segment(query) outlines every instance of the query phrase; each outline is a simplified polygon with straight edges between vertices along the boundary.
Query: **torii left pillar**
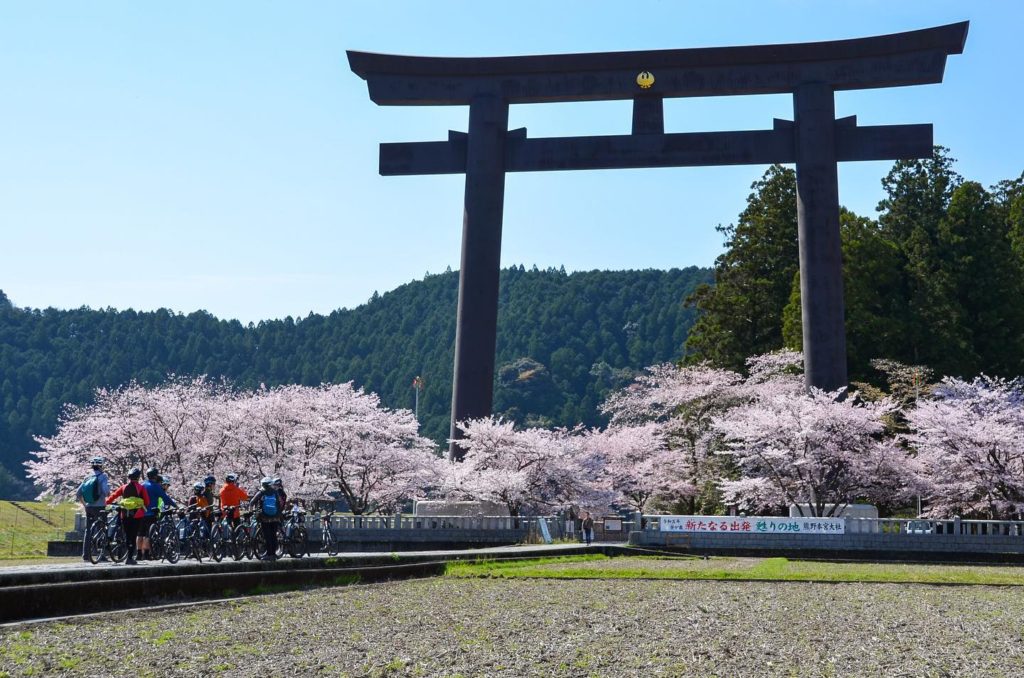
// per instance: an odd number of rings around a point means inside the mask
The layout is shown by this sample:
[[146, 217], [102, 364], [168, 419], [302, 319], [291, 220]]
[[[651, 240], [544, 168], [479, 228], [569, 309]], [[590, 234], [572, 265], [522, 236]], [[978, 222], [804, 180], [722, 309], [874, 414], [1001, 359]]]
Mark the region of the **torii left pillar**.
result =
[[467, 419], [490, 416], [492, 410], [495, 355], [505, 172], [504, 144], [507, 135], [508, 103], [498, 93], [476, 95], [470, 103], [467, 144], [463, 226], [455, 351], [449, 459], [461, 459], [462, 453], [455, 440], [462, 436], [456, 424]]

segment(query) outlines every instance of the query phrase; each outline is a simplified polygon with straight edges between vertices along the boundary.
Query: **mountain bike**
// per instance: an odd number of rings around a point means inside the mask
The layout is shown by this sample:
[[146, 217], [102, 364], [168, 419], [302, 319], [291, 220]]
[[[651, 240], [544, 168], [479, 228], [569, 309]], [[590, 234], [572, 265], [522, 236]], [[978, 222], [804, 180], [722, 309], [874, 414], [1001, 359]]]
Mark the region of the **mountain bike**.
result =
[[104, 507], [105, 515], [94, 522], [86, 536], [91, 542], [90, 563], [97, 564], [103, 556], [114, 562], [121, 562], [127, 557], [128, 551], [127, 539], [121, 518], [120, 507], [115, 504]]
[[183, 556], [195, 558], [199, 563], [209, 552], [210, 539], [209, 531], [203, 518], [201, 509], [191, 508], [191, 509], [179, 511], [176, 527], [181, 546], [180, 551]]
[[151, 552], [154, 559], [163, 559], [173, 564], [179, 560], [181, 554], [179, 535], [175, 523], [173, 510], [165, 507], [160, 513], [157, 520], [150, 528], [148, 537], [151, 545]]
[[321, 541], [321, 550], [332, 556], [337, 555], [340, 549], [337, 541], [332, 534], [331, 522], [334, 512], [325, 510], [320, 514], [321, 532], [322, 536]]
[[292, 558], [301, 558], [304, 554], [308, 554], [308, 535], [304, 523], [306, 510], [300, 506], [296, 506], [291, 510], [288, 521], [282, 526], [283, 539], [279, 539], [279, 543]]
[[213, 525], [210, 532], [210, 554], [214, 561], [219, 562], [227, 555], [234, 555], [236, 548], [232, 526], [230, 522], [230, 515], [234, 509], [230, 508], [225, 509], [218, 507], [213, 510]]
[[253, 545], [253, 537], [258, 525], [255, 520], [255, 512], [251, 510], [241, 512], [241, 521], [238, 526], [234, 528], [233, 535], [235, 546], [235, 550], [232, 555], [236, 561], [245, 558], [252, 559], [254, 554]]

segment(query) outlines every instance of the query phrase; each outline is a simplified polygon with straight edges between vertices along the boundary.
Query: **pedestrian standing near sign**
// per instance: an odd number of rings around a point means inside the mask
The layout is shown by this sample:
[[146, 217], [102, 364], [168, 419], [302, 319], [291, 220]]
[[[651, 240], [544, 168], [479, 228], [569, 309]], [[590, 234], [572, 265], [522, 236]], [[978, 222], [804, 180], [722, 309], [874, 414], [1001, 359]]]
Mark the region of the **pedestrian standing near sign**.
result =
[[[102, 516], [106, 499], [110, 492], [109, 479], [103, 468], [106, 461], [103, 457], [98, 456], [91, 459], [92, 473], [82, 482], [76, 493], [76, 498], [85, 511], [85, 523], [83, 543], [83, 560], [89, 561], [92, 547], [89, 531], [92, 525]], [[107, 560], [104, 555], [102, 560]]]
[[589, 546], [593, 539], [593, 528], [594, 522], [589, 512], [584, 514], [584, 518], [582, 524], [582, 530], [585, 543]]

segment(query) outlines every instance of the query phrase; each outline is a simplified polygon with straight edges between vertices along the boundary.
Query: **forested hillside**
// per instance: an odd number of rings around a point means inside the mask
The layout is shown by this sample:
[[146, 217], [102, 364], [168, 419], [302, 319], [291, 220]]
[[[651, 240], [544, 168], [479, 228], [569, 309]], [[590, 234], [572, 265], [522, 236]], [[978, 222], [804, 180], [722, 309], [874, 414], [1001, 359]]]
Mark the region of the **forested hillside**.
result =
[[[0, 291], [0, 497], [14, 492], [34, 436], [53, 434], [62, 403], [87, 403], [96, 387], [118, 386], [133, 379], [153, 385], [170, 374], [224, 376], [240, 389], [288, 383], [350, 382], [380, 394], [387, 407], [414, 407], [413, 377], [423, 376], [419, 412], [424, 434], [441, 443], [448, 433], [458, 276], [450, 271], [409, 283], [351, 310], [250, 324], [220, 320], [202, 311], [184, 315], [165, 310], [150, 312], [82, 309], [19, 309]], [[526, 270], [523, 266], [502, 270], [494, 410], [518, 422], [551, 425], [598, 424], [597, 406], [608, 389], [626, 383], [638, 368], [679, 357], [696, 313], [682, 302], [699, 285], [712, 279], [709, 269], [567, 273], [556, 270]]]

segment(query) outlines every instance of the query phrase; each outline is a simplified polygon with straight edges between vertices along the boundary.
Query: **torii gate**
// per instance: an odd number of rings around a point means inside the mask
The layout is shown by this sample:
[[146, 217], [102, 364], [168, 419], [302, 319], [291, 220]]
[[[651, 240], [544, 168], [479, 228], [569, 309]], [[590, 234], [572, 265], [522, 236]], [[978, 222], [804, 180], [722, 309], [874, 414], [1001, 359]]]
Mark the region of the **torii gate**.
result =
[[[847, 375], [837, 173], [838, 161], [887, 160], [930, 157], [933, 144], [931, 124], [858, 126], [855, 116], [835, 120], [834, 91], [941, 83], [947, 56], [963, 52], [969, 22], [915, 31], [842, 41], [737, 47], [481, 58], [435, 58], [347, 52], [351, 69], [367, 82], [371, 100], [380, 105], [469, 105], [468, 133], [450, 132], [447, 141], [380, 144], [381, 175], [466, 174], [450, 438], [458, 438], [457, 421], [491, 415], [505, 172], [795, 163], [797, 178], [799, 258], [806, 385], [831, 390], [847, 386]], [[776, 120], [771, 130], [665, 134], [663, 122], [663, 98], [761, 94], [792, 93], [794, 104], [794, 121]], [[525, 129], [507, 130], [508, 106], [514, 104], [633, 99], [632, 135], [528, 138]], [[453, 442], [448, 455], [460, 456]]]

